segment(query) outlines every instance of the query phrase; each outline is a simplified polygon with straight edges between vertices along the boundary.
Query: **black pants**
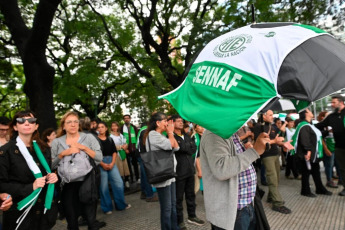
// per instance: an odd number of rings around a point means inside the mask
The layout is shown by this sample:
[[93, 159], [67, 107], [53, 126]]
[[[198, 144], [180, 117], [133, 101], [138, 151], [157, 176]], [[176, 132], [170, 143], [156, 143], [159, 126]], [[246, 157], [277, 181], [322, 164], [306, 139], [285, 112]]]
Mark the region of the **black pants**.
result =
[[321, 180], [320, 169], [319, 163], [311, 163], [311, 170], [308, 170], [306, 165], [306, 161], [303, 159], [299, 159], [300, 163], [300, 167], [302, 176], [302, 183], [301, 194], [310, 194], [311, 192], [310, 188], [309, 179], [310, 174], [312, 175], [315, 185], [317, 194], [318, 193], [322, 193], [326, 191], [327, 191], [323, 184]]
[[183, 222], [183, 196], [185, 195], [186, 204], [187, 208], [187, 212], [189, 217], [196, 217], [195, 211], [196, 207], [195, 200], [195, 194], [194, 190], [195, 182], [194, 175], [183, 179], [178, 179], [177, 177], [176, 184], [176, 203], [177, 219], [177, 223], [179, 224]]
[[132, 182], [134, 182], [133, 173], [132, 167], [131, 164], [133, 165], [135, 177], [137, 181], [139, 178], [139, 168], [138, 161], [135, 155], [135, 152], [131, 152], [128, 154], [126, 154], [127, 162], [130, 173], [130, 177]]
[[79, 190], [82, 182], [73, 182], [64, 184], [61, 196], [61, 201], [66, 218], [68, 225], [67, 230], [79, 230], [78, 223], [78, 219], [81, 214], [80, 210], [83, 210], [84, 216], [87, 221], [89, 230], [95, 230], [99, 229], [94, 226], [96, 215], [96, 207], [95, 202], [89, 204], [81, 203], [79, 199]]
[[287, 156], [286, 163], [286, 167], [285, 176], [289, 177], [292, 171], [293, 176], [296, 178], [297, 178], [299, 173], [298, 174], [298, 169], [297, 167], [298, 163], [296, 161], [296, 155], [293, 156], [292, 157], [290, 152], [287, 152], [286, 155]]

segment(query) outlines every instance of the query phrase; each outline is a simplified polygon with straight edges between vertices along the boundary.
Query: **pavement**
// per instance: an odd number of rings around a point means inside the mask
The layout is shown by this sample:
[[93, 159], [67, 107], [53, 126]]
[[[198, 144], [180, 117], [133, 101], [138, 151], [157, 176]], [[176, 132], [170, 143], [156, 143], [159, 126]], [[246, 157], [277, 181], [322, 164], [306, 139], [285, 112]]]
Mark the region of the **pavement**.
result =
[[[271, 210], [271, 205], [266, 202], [267, 194], [268, 190], [267, 186], [260, 186], [266, 192], [262, 200], [266, 215], [272, 230], [345, 230], [345, 198], [338, 195], [343, 187], [336, 188], [326, 188], [334, 194], [331, 196], [319, 195], [315, 198], [309, 198], [300, 195], [301, 181], [297, 180], [286, 179], [284, 175], [284, 171], [281, 171], [281, 177], [279, 189], [285, 201], [285, 205], [292, 210], [291, 214], [286, 215]], [[131, 204], [132, 208], [124, 211], [114, 211], [109, 215], [104, 214], [99, 207], [97, 215], [97, 220], [106, 222], [106, 226], [101, 230], [137, 230], [160, 229], [160, 214], [158, 202], [149, 203], [144, 200], [140, 200], [140, 192], [138, 192], [138, 186], [132, 184], [132, 190], [137, 192], [129, 193], [125, 196], [127, 203]], [[203, 196], [199, 190], [196, 197], [196, 214], [201, 219], [206, 220]], [[205, 229], [210, 230], [211, 226], [208, 222], [203, 226], [196, 226], [187, 223], [186, 219], [187, 215], [184, 207], [185, 217], [185, 222], [188, 229], [193, 230], [201, 230]], [[54, 230], [63, 230], [67, 229], [67, 225], [66, 220], [58, 220]], [[311, 191], [315, 192], [315, 187], [310, 176]], [[322, 172], [322, 182], [326, 182], [324, 172]], [[88, 227], [81, 227], [80, 230], [86, 230]]]

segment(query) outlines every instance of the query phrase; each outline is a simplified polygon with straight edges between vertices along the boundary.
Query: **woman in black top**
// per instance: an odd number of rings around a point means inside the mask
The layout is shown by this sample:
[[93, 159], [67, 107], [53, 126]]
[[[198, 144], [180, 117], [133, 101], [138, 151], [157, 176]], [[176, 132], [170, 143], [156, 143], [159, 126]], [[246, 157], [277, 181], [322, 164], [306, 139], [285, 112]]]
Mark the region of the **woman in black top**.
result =
[[100, 139], [103, 155], [103, 159], [100, 164], [101, 178], [100, 191], [101, 203], [101, 207], [104, 213], [108, 214], [112, 214], [113, 207], [112, 200], [110, 195], [108, 183], [111, 185], [115, 204], [115, 208], [118, 210], [122, 210], [130, 208], [131, 206], [125, 202], [124, 195], [124, 187], [123, 182], [117, 167], [115, 163], [116, 159], [117, 151], [115, 144], [109, 136], [108, 128], [105, 122], [100, 122], [98, 125], [98, 131], [99, 133], [98, 138]]
[[[13, 119], [10, 126], [11, 134], [11, 140], [6, 144], [0, 148], [0, 192], [5, 192], [11, 195], [13, 199], [13, 204], [11, 208], [3, 214], [3, 229], [13, 230], [16, 229], [45, 230], [50, 229], [55, 225], [57, 214], [57, 209], [51, 197], [53, 193], [49, 192], [46, 197], [48, 185], [56, 183], [58, 179], [56, 173], [50, 173], [51, 155], [48, 147], [39, 137], [37, 119], [32, 111], [21, 111], [16, 114]], [[30, 203], [22, 200], [29, 197], [35, 202]], [[39, 192], [38, 198], [35, 198], [35, 192]], [[23, 208], [20, 212], [17, 208], [18, 206]], [[38, 149], [32, 146], [38, 144]], [[27, 212], [26, 218], [23, 214], [24, 212]], [[15, 222], [21, 217], [18, 224]], [[49, 189], [53, 192], [54, 188]], [[41, 156], [39, 152], [43, 152]], [[28, 204], [26, 206], [21, 204]]]

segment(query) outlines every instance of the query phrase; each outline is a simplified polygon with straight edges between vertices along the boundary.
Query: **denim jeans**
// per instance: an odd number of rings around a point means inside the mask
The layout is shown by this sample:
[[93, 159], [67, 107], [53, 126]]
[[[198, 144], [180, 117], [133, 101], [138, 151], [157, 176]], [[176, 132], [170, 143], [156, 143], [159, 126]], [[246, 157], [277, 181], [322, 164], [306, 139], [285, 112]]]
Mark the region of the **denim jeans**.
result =
[[[114, 166], [111, 170], [107, 171], [100, 167], [101, 175], [100, 191], [101, 203], [101, 209], [105, 212], [111, 211], [113, 210], [113, 206], [112, 201], [109, 190], [109, 182], [112, 189], [114, 201], [115, 203], [115, 208], [118, 210], [124, 210], [127, 206], [124, 196], [124, 187], [123, 182], [117, 167], [115, 164]], [[103, 158], [103, 162], [107, 164], [111, 163], [112, 159], [112, 156], [106, 156]]]
[[161, 230], [175, 230], [178, 228], [177, 223], [176, 202], [176, 186], [174, 181], [171, 185], [165, 187], [157, 188], [157, 190], [160, 206], [160, 208]]
[[334, 153], [332, 153], [332, 156], [328, 156], [325, 154], [324, 153], [323, 161], [325, 169], [326, 179], [327, 177], [327, 182], [332, 180], [333, 173], [334, 159]]
[[[235, 223], [234, 230], [255, 230], [256, 228], [256, 219], [254, 207], [252, 205], [248, 205], [240, 210], [237, 210], [236, 220]], [[225, 230], [225, 229], [218, 227], [212, 224], [211, 225], [211, 229], [214, 230]]]
[[237, 210], [237, 213], [235, 225], [234, 229], [239, 230], [255, 230], [256, 228], [256, 219], [254, 207], [252, 205], [248, 205], [240, 210]]
[[140, 166], [140, 170], [141, 186], [141, 191], [145, 193], [147, 199], [148, 198], [152, 198], [154, 194], [152, 188], [151, 183], [150, 185], [146, 176], [146, 174], [143, 163], [141, 157], [137, 158]]

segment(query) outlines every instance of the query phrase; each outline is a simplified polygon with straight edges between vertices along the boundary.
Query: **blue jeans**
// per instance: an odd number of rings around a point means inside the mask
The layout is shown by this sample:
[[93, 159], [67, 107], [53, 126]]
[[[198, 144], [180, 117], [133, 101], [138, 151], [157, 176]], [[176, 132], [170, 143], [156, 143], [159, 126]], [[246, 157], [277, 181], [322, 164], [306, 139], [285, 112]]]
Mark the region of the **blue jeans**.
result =
[[[255, 230], [256, 228], [256, 219], [254, 207], [252, 205], [248, 205], [240, 210], [237, 210], [236, 220], [235, 223], [234, 230]], [[226, 230], [215, 225], [211, 224], [211, 229], [214, 230]]]
[[171, 185], [165, 187], [159, 188], [157, 188], [157, 190], [160, 206], [160, 208], [161, 230], [176, 230], [178, 227], [177, 221], [176, 204], [176, 186], [174, 181]]
[[[101, 203], [101, 209], [105, 212], [111, 211], [113, 210], [113, 206], [112, 201], [109, 190], [109, 184], [107, 183], [110, 183], [112, 189], [114, 201], [115, 203], [115, 208], [118, 210], [124, 210], [127, 206], [124, 196], [124, 187], [123, 182], [117, 167], [115, 164], [114, 166], [111, 170], [107, 171], [100, 167], [101, 175], [100, 191]], [[106, 156], [102, 159], [104, 163], [108, 164], [112, 162], [112, 156]]]
[[332, 179], [333, 174], [334, 158], [334, 153], [332, 153], [332, 156], [328, 156], [325, 154], [324, 153], [323, 161], [325, 169], [325, 173], [326, 175], [327, 181], [331, 181]]
[[234, 229], [239, 230], [255, 230], [256, 228], [256, 219], [254, 207], [252, 205], [248, 205], [240, 210], [237, 210], [237, 213], [235, 225]]
[[142, 160], [139, 156], [137, 159], [140, 165], [140, 169], [141, 187], [141, 191], [145, 193], [147, 199], [148, 198], [152, 198], [154, 195], [152, 188], [152, 186], [150, 185], [146, 176], [146, 174]]

